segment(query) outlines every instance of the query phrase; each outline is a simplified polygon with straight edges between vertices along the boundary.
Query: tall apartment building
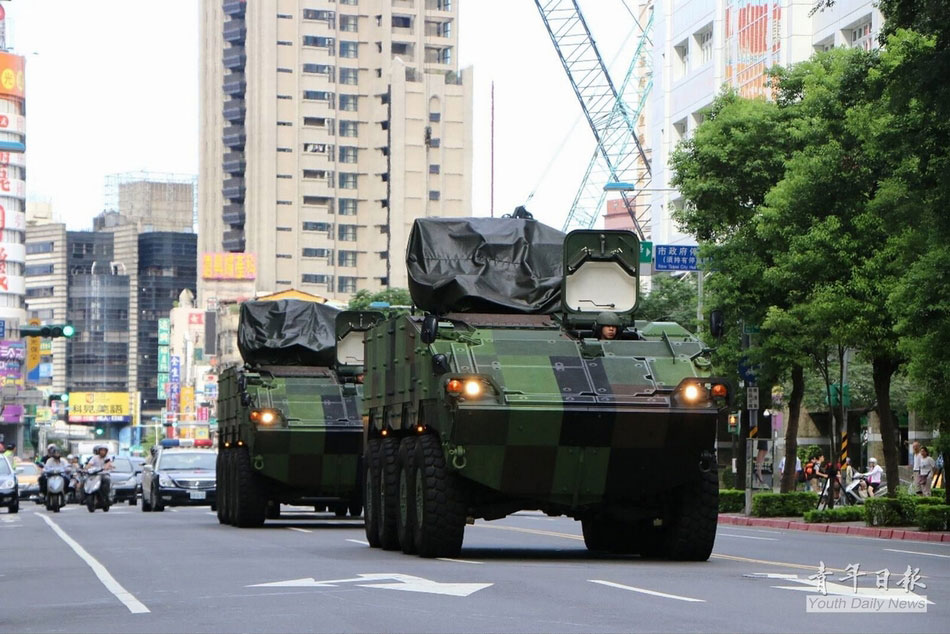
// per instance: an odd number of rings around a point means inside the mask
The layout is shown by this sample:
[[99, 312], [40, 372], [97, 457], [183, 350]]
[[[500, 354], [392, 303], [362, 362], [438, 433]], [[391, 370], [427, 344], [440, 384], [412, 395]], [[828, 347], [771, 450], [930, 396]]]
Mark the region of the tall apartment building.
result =
[[650, 98], [650, 123], [649, 144], [653, 148], [652, 181], [649, 193], [653, 241], [658, 244], [695, 243], [694, 239], [679, 232], [671, 218], [672, 211], [684, 203], [679, 193], [669, 189], [673, 174], [668, 161], [677, 142], [689, 136], [702, 119], [702, 109], [710, 105], [725, 84], [747, 97], [769, 97], [764, 72], [775, 63], [785, 66], [806, 60], [815, 52], [838, 46], [876, 47], [883, 19], [873, 0], [837, 0], [833, 6], [811, 14], [815, 3], [811, 0], [676, 0], [668, 2], [655, 2], [655, 33], [653, 43], [653, 86]]
[[175, 174], [151, 172], [132, 172], [107, 175], [105, 181], [105, 213], [95, 219], [96, 229], [121, 223], [136, 225], [136, 233], [143, 233], [152, 231], [193, 232], [197, 210], [197, 176], [188, 174]]
[[[26, 318], [23, 303], [25, 286], [24, 267], [26, 262], [24, 247], [26, 220], [25, 106], [25, 58], [0, 50], [0, 326], [3, 332], [0, 340], [17, 337], [19, 327]], [[0, 32], [4, 29], [0, 17]]]
[[[255, 294], [298, 288], [313, 294], [346, 300], [354, 291], [406, 285], [404, 254], [411, 222], [419, 216], [462, 216], [471, 214], [472, 71], [458, 72], [458, 2], [442, 0], [203, 0], [199, 204], [199, 258], [223, 252], [243, 252], [256, 257]], [[199, 295], [202, 302], [213, 303], [223, 287]]]

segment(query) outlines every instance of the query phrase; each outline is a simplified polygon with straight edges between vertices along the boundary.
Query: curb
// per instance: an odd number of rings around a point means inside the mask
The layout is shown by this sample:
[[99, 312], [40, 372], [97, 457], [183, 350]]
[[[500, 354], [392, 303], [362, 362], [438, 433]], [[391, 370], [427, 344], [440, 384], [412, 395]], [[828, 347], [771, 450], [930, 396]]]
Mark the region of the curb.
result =
[[873, 538], [950, 543], [950, 533], [944, 532], [928, 532], [895, 528], [883, 528], [839, 525], [833, 524], [811, 523], [781, 519], [761, 518], [733, 515], [719, 514], [718, 523], [725, 525], [765, 527], [790, 530], [859, 536]]

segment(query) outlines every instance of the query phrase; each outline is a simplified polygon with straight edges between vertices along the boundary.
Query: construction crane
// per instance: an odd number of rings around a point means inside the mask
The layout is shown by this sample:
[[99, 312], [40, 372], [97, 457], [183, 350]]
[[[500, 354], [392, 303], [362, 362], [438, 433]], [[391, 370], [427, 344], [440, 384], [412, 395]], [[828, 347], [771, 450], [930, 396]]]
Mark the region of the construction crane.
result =
[[[652, 7], [647, 5], [649, 16], [643, 21], [634, 21], [642, 33], [619, 92], [611, 78], [576, 0], [534, 0], [596, 141], [595, 151], [564, 225], [565, 230], [580, 227], [589, 228], [595, 224], [605, 197], [604, 185], [615, 182], [638, 235], [643, 240], [643, 229], [649, 222], [648, 213], [636, 211], [635, 195], [646, 187], [651, 177], [650, 163], [637, 135], [636, 125], [653, 83], [649, 73], [650, 38], [653, 24]], [[630, 91], [635, 95], [633, 108], [625, 100]]]

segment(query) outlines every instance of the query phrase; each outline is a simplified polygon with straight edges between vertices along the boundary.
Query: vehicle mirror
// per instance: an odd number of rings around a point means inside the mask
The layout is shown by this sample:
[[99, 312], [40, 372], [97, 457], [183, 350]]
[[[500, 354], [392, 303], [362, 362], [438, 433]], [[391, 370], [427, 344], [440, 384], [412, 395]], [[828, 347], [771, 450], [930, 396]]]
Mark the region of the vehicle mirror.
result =
[[724, 319], [722, 311], [718, 309], [716, 309], [710, 312], [709, 322], [710, 332], [713, 337], [720, 338], [724, 333]]
[[431, 344], [436, 340], [438, 331], [438, 317], [433, 314], [427, 314], [423, 320], [421, 331], [421, 339], [424, 344]]
[[240, 392], [245, 392], [247, 387], [247, 377], [243, 374], [239, 374], [237, 380], [237, 387]]
[[448, 360], [445, 354], [440, 353], [432, 356], [432, 361], [433, 371], [438, 375], [444, 374], [450, 371], [451, 368]]

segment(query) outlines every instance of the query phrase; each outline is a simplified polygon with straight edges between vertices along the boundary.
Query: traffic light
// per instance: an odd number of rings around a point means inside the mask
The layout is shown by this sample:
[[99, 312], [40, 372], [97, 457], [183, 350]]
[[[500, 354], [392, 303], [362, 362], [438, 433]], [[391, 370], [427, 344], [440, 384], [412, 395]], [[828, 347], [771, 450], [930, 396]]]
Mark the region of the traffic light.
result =
[[104, 435], [105, 431], [105, 427], [101, 424], [97, 424], [95, 428], [95, 433], [96, 437], [100, 437]]
[[31, 325], [20, 327], [20, 333], [21, 337], [31, 337], [54, 338], [62, 337], [69, 338], [73, 337], [76, 332], [75, 327], [71, 324], [56, 324], [36, 326]]
[[738, 434], [739, 426], [739, 415], [731, 412], [728, 416], [728, 432], [734, 434]]
[[69, 399], [69, 393], [63, 393], [61, 394], [53, 394], [49, 395], [48, 400], [48, 404], [52, 405], [54, 401], [59, 401], [64, 404], [68, 405]]

